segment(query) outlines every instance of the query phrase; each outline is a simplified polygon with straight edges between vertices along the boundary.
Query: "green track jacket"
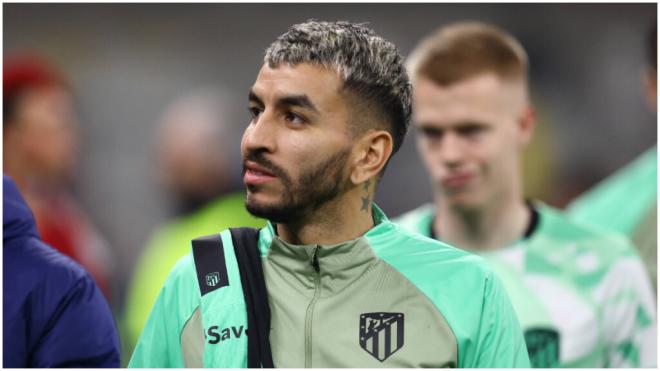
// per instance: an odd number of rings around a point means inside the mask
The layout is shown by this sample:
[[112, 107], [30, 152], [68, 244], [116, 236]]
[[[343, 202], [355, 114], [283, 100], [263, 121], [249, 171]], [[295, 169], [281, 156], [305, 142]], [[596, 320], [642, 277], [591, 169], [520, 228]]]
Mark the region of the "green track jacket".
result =
[[[501, 368], [530, 366], [522, 333], [509, 300], [501, 284], [481, 258], [434, 240], [404, 231], [394, 224], [374, 205], [373, 210], [375, 226], [362, 237], [333, 246], [288, 244], [277, 237], [274, 225], [270, 223], [259, 232], [259, 243], [271, 314], [270, 342], [275, 366], [291, 368], [308, 367], [494, 367]], [[221, 234], [227, 271], [228, 285], [201, 296], [192, 254], [181, 259], [171, 272], [159, 296], [133, 354], [129, 367], [247, 367], [247, 318], [240, 277], [229, 230]]]

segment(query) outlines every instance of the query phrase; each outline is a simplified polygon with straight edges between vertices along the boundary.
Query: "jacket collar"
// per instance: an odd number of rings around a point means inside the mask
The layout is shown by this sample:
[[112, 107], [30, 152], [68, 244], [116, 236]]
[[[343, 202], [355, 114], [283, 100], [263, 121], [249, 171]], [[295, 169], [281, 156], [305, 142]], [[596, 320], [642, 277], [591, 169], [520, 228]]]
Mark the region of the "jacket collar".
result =
[[260, 245], [263, 253], [267, 254], [267, 261], [271, 263], [273, 268], [288, 276], [287, 281], [305, 290], [313, 290], [319, 285], [321, 289], [321, 297], [330, 296], [337, 293], [359, 278], [372, 266], [380, 262], [367, 240], [366, 236], [379, 235], [392, 228], [391, 224], [383, 212], [376, 205], [372, 203], [372, 213], [374, 221], [374, 226], [362, 236], [355, 239], [332, 245], [309, 244], [305, 245], [292, 244], [284, 241], [276, 235], [274, 224], [270, 222], [261, 232]]

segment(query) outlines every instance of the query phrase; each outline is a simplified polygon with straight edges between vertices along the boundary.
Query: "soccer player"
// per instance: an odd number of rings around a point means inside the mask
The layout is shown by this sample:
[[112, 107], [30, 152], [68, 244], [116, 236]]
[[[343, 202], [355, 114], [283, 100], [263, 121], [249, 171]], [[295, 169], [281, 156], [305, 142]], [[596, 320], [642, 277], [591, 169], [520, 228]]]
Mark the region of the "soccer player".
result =
[[391, 156], [402, 144], [410, 116], [411, 89], [402, 59], [395, 46], [362, 25], [311, 21], [292, 26], [267, 49], [264, 63], [249, 94], [250, 122], [241, 141], [249, 212], [269, 220], [267, 226], [250, 236], [245, 230], [227, 230], [209, 238], [193, 240], [193, 253], [179, 261], [169, 276], [150, 315], [129, 365], [133, 367], [416, 367], [529, 367], [529, 362], [521, 330], [502, 285], [479, 257], [400, 229], [372, 202], [377, 182]]
[[419, 134], [417, 146], [433, 184], [434, 202], [403, 215], [398, 222], [407, 229], [482, 255], [502, 279], [523, 328], [532, 365], [536, 367], [617, 367], [654, 366], [656, 357], [655, 308], [648, 280], [642, 264], [626, 239], [596, 232], [584, 225], [573, 222], [556, 210], [539, 202], [525, 201], [520, 172], [521, 153], [531, 138], [534, 127], [534, 113], [528, 95], [528, 60], [524, 50], [517, 40], [501, 29], [483, 23], [463, 22], [444, 27], [425, 38], [411, 54], [408, 65], [413, 85], [414, 124]]
[[[629, 236], [638, 249], [648, 271], [653, 284], [657, 290], [657, 146], [654, 145], [629, 164], [598, 184], [570, 204], [567, 213], [579, 220], [584, 220]], [[646, 92], [650, 107], [655, 112], [657, 108], [657, 25], [648, 30], [646, 39], [647, 49], [647, 63], [645, 77]]]

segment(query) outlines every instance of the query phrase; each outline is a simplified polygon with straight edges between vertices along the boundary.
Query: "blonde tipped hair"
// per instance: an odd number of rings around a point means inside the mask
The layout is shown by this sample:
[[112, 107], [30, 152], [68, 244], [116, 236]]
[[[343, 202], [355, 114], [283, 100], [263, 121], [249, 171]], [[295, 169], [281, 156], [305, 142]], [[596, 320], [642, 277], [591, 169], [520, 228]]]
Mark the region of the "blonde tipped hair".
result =
[[[372, 110], [370, 116], [384, 117], [393, 139], [393, 153], [396, 153], [402, 144], [409, 124], [411, 113], [411, 85], [407, 75], [403, 57], [399, 52], [395, 45], [379, 36], [364, 24], [357, 24], [344, 21], [328, 22], [311, 20], [293, 26], [268, 47], [263, 61], [272, 68], [281, 64], [296, 65], [300, 63], [312, 63], [335, 69], [344, 81], [343, 89], [355, 95], [351, 100], [354, 105], [362, 105]], [[366, 120], [362, 116], [356, 122], [368, 123], [359, 128], [360, 133], [372, 128], [369, 124], [381, 120]]]
[[422, 40], [413, 51], [407, 61], [407, 67], [410, 78], [413, 82], [420, 77], [426, 78], [440, 85], [445, 86], [485, 73], [492, 73], [504, 80], [520, 79], [527, 88], [528, 72], [528, 57], [522, 45], [510, 34], [495, 26], [479, 22], [459, 22], [440, 28]]

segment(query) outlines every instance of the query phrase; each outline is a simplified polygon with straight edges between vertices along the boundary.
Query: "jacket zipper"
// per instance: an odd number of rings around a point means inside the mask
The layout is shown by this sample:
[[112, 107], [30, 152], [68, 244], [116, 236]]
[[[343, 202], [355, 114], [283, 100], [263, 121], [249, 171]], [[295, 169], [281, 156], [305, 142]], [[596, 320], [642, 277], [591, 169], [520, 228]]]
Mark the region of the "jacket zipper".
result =
[[314, 307], [321, 293], [320, 280], [320, 269], [318, 259], [318, 250], [321, 246], [317, 246], [314, 251], [313, 257], [311, 263], [316, 273], [314, 277], [315, 285], [314, 295], [307, 308], [305, 320], [305, 368], [312, 368], [312, 324]]

